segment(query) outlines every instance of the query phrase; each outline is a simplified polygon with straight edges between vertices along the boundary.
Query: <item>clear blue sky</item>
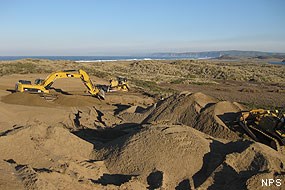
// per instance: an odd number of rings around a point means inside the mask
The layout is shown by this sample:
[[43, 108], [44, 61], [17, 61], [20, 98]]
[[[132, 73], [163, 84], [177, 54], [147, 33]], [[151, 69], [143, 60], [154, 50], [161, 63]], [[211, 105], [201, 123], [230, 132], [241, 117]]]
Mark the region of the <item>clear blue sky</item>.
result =
[[179, 52], [235, 49], [242, 50], [254, 50], [280, 52], [285, 52], [285, 0], [280, 0], [0, 0], [0, 55], [124, 55], [143, 54], [155, 52]]

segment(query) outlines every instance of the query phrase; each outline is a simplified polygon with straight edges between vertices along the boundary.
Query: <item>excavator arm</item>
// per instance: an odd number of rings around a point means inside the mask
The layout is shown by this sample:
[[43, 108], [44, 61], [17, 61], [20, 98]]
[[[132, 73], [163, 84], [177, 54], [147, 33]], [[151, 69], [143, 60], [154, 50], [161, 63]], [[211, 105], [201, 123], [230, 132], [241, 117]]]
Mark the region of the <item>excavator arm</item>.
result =
[[19, 81], [16, 85], [16, 91], [23, 92], [27, 91], [28, 92], [45, 93], [49, 93], [49, 89], [50, 89], [55, 80], [65, 78], [80, 78], [83, 82], [84, 84], [87, 88], [89, 93], [93, 96], [95, 96], [101, 99], [105, 99], [105, 94], [103, 90], [98, 88], [94, 86], [88, 74], [83, 70], [79, 69], [80, 70], [67, 70], [54, 72], [49, 75], [45, 80], [38, 79], [36, 80], [36, 84], [24, 84]]
[[94, 88], [94, 86], [89, 76], [85, 71], [80, 69], [78, 72], [79, 72], [81, 80], [82, 80], [84, 84], [87, 88], [89, 93], [92, 94], [97, 94], [99, 89], [98, 88]]

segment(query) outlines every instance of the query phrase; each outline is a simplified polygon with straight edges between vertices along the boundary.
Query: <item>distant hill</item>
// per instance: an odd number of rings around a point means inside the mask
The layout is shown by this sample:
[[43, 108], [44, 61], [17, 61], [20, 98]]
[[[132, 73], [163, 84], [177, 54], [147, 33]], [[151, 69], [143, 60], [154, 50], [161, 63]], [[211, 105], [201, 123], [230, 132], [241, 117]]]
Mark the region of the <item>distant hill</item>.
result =
[[237, 57], [227, 55], [223, 55], [218, 57], [214, 58], [216, 59], [227, 60], [234, 60], [239, 58]]
[[154, 57], [168, 57], [195, 58], [210, 58], [229, 57], [253, 57], [260, 58], [279, 58], [284, 59], [285, 57], [285, 53], [274, 53], [270, 52], [250, 51], [244, 51], [234, 50], [230, 50], [228, 51], [212, 51], [198, 52], [194, 52], [174, 53], [155, 53], [151, 55]]

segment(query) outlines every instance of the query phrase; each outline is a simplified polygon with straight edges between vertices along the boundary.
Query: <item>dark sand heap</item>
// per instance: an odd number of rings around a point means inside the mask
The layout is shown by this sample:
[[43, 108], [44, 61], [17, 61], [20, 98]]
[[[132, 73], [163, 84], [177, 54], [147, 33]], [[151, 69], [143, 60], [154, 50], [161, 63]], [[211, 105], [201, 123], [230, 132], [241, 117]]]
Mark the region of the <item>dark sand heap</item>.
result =
[[282, 155], [271, 149], [261, 144], [254, 143], [250, 141], [238, 141], [230, 142], [226, 141], [222, 142], [196, 130], [190, 127], [182, 125], [144, 125], [140, 132], [130, 135], [126, 135], [108, 143], [103, 149], [94, 153], [94, 159], [98, 159], [98, 155], [104, 154], [106, 166], [110, 173], [135, 176], [140, 183], [145, 184], [151, 189], [162, 187], [166, 189], [206, 189], [210, 188], [227, 189], [240, 189], [257, 187], [253, 185], [259, 184], [262, 177], [271, 177], [285, 178], [283, 165], [285, 160]]
[[[13, 93], [6, 96], [2, 97], [2, 102], [9, 104], [14, 104], [32, 106], [52, 107], [59, 106], [73, 107], [76, 106], [82, 107], [83, 106], [98, 105], [102, 105], [101, 101], [94, 97], [89, 96], [77, 95], [73, 95], [53, 94], [49, 94], [43, 95], [39, 94], [21, 93]], [[47, 101], [49, 97], [53, 99], [51, 101]], [[46, 98], [46, 100], [44, 96], [48, 96]]]
[[119, 116], [128, 121], [136, 123], [169, 124], [181, 124], [189, 126], [214, 137], [221, 138], [225, 138], [231, 140], [235, 140], [239, 139], [238, 134], [231, 130], [225, 123], [227, 123], [235, 120], [237, 116], [237, 113], [244, 109], [239, 103], [224, 101], [219, 102], [217, 99], [206, 95], [202, 93], [193, 93], [193, 94], [185, 92], [178, 95], [175, 95], [168, 98], [159, 102], [153, 106], [143, 110], [142, 109], [138, 110], [133, 109], [133, 107], [131, 111], [126, 110], [125, 112], [119, 114]]
[[30, 106], [39, 106], [48, 107], [52, 107], [53, 105], [52, 103], [48, 102], [43, 98], [41, 98], [38, 94], [20, 93], [13, 93], [6, 96], [2, 97], [2, 102], [9, 104], [14, 104]]
[[192, 126], [195, 124], [196, 119], [200, 113], [202, 109], [211, 104], [213, 104], [217, 102], [217, 100], [211, 97], [205, 95], [201, 93], [196, 93], [192, 94], [188, 93], [183, 93], [181, 94], [172, 96], [158, 103], [155, 109], [147, 117], [143, 122], [144, 123], [170, 123], [172, 124], [179, 123], [187, 125]]

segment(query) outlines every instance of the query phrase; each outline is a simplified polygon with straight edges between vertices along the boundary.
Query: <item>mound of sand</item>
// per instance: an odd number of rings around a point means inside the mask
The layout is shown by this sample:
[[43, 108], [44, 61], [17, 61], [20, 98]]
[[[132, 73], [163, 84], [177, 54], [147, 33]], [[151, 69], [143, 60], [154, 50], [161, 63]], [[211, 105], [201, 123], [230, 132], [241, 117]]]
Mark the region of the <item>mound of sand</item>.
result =
[[22, 184], [21, 180], [19, 180], [17, 176], [13, 175], [14, 171], [14, 169], [9, 166], [6, 161], [1, 160], [0, 163], [1, 172], [0, 179], [0, 189], [8, 189], [6, 190], [15, 189], [20, 190], [24, 189], [24, 185]]
[[50, 107], [54, 106], [52, 103], [48, 102], [44, 99], [39, 96], [38, 94], [22, 93], [14, 93], [7, 95], [1, 98], [2, 102], [9, 104], [27, 105], [28, 106], [37, 106]]
[[242, 106], [237, 103], [233, 103], [228, 101], [222, 101], [211, 105], [200, 113], [199, 117], [197, 117], [196, 122], [193, 126], [195, 128], [200, 131], [210, 135], [217, 138], [222, 138], [230, 140], [235, 140], [240, 139], [239, 134], [235, 132], [229, 128], [230, 124], [229, 123], [236, 120], [238, 113], [239, 112], [244, 109]]
[[188, 93], [184, 93], [172, 96], [162, 101], [158, 102], [156, 107], [142, 123], [166, 123], [175, 124], [180, 123], [185, 125], [194, 126], [196, 119], [201, 111], [206, 107], [217, 102], [216, 99], [206, 95], [202, 93], [196, 93], [192, 94]]
[[[19, 161], [21, 163], [31, 164], [34, 166], [43, 166], [44, 163], [49, 162], [51, 158], [60, 157], [68, 157], [74, 159], [79, 158], [77, 157], [87, 159], [92, 151], [93, 145], [73, 135], [66, 129], [60, 126], [56, 127], [52, 127], [41, 125], [36, 126], [19, 126], [13, 130], [7, 131], [0, 139], [1, 154], [1, 158], [6, 160], [11, 159]], [[47, 152], [48, 149], [48, 154], [46, 154]]]
[[[136, 176], [140, 183], [145, 184], [150, 189], [161, 188], [170, 189], [243, 189], [257, 186], [261, 179], [260, 175], [266, 174], [267, 176], [285, 178], [283, 165], [285, 160], [282, 155], [271, 149], [261, 144], [248, 141], [222, 142], [189, 127], [181, 125], [146, 125], [140, 132], [128, 136], [124, 136], [109, 143], [102, 151], [105, 155], [105, 163], [108, 170], [113, 174], [117, 174], [132, 175]], [[100, 155], [95, 153], [93, 155]]]
[[54, 100], [50, 101], [45, 100], [45, 98], [40, 96], [40, 94], [20, 93], [13, 93], [2, 97], [2, 102], [9, 104], [14, 104], [32, 106], [53, 107], [57, 106], [57, 105], [61, 106], [70, 107], [79, 107], [96, 105], [98, 106], [102, 104], [102, 101], [101, 101], [95, 97], [79, 95], [70, 95], [56, 94]]
[[[102, 185], [94, 183], [88, 179], [99, 179], [104, 173], [108, 173], [103, 162], [88, 160], [93, 150], [93, 145], [69, 132], [68, 130], [61, 126], [49, 126], [39, 125], [37, 126], [20, 126], [12, 131], [5, 133], [0, 136], [0, 148], [1, 146], [0, 163], [1, 169], [4, 173], [12, 171], [6, 175], [1, 175], [0, 179], [2, 179], [7, 182], [13, 182], [13, 184], [4, 185], [4, 189], [9, 187], [19, 189], [95, 189], [93, 188], [103, 189]], [[0, 188], [3, 182], [0, 182]]]
[[85, 128], [92, 129], [108, 127], [112, 127], [112, 126], [120, 124], [122, 120], [112, 114], [112, 112], [108, 111], [101, 111], [94, 106], [92, 107], [74, 107], [73, 106], [72, 111], [69, 115], [69, 121], [72, 121], [70, 122], [65, 122], [68, 128], [73, 130]]
[[[174, 189], [175, 186], [187, 176], [193, 176], [202, 167], [204, 155], [210, 151], [209, 147], [211, 140], [206, 139], [208, 136], [192, 128], [186, 126], [172, 125], [159, 125], [157, 126], [146, 126], [143, 130], [136, 134], [128, 137], [124, 136], [110, 143], [108, 151], [106, 152], [107, 158], [105, 161], [106, 166], [110, 172], [116, 174], [135, 175], [139, 175], [139, 178], [142, 183], [147, 183], [146, 179], [150, 176], [154, 175], [154, 180], [156, 175], [163, 175], [163, 186], [167, 189]], [[152, 183], [160, 183], [158, 182], [150, 182], [150, 187]]]
[[189, 126], [199, 130], [214, 137], [227, 139], [231, 140], [235, 140], [240, 139], [239, 134], [230, 129], [228, 123], [236, 120], [237, 113], [244, 109], [240, 104], [234, 102], [222, 101], [220, 102], [214, 98], [213, 98], [202, 93], [189, 93], [185, 92], [178, 95], [174, 95], [164, 100], [163, 100], [144, 110], [140, 109], [136, 107], [131, 107], [124, 111], [119, 114], [121, 118], [128, 122], [137, 123], [168, 124], [181, 124]]
[[122, 92], [119, 91], [115, 92], [110, 92], [106, 94], [106, 101], [107, 101], [111, 104], [133, 105], [137, 105], [148, 106], [154, 103], [154, 99], [151, 97], [134, 92], [129, 91], [127, 92]]
[[124, 110], [120, 112], [120, 113], [116, 115], [121, 118], [126, 122], [131, 123], [142, 123], [146, 118], [147, 117], [151, 114], [156, 107], [157, 103], [156, 103], [152, 105], [146, 108], [145, 108], [138, 106], [132, 106], [127, 109]]
[[8, 131], [0, 136], [1, 153], [0, 158], [0, 166], [3, 173], [0, 178], [5, 183], [0, 183], [0, 188], [33, 189], [151, 189], [159, 188], [170, 189], [221, 189], [225, 188], [236, 189], [255, 189], [260, 186], [261, 179], [268, 178], [273, 178], [285, 180], [284, 156], [262, 144], [246, 141], [222, 142], [188, 126], [180, 125], [144, 125], [142, 129], [136, 132], [118, 137], [104, 145], [102, 149], [96, 150], [91, 143], [73, 134], [61, 125], [55, 126], [35, 125], [33, 126], [20, 126], [12, 131]]
[[90, 143], [72, 133], [61, 125], [54, 126], [38, 125], [32, 126], [20, 126], [14, 129], [1, 134], [0, 137], [0, 148], [1, 146], [0, 163], [1, 171], [6, 174], [0, 176], [0, 187], [4, 189], [10, 188], [19, 189], [145, 189], [147, 188], [131, 176], [119, 175], [111, 175], [105, 166], [104, 161], [90, 159], [90, 156], [93, 151], [93, 144]]
[[65, 95], [59, 94], [58, 96], [57, 94], [57, 99], [56, 99], [52, 102], [61, 106], [74, 107], [83, 106], [87, 106], [98, 105], [102, 104], [102, 100], [101, 102], [98, 98], [87, 95], [86, 96], [80, 95]]
[[[207, 171], [202, 175], [209, 176], [203, 182], [201, 181], [197, 184], [200, 187], [197, 189], [268, 189], [266, 186], [262, 187], [261, 184], [262, 179], [279, 179], [283, 182], [285, 178], [284, 169], [283, 165], [285, 160], [283, 156], [277, 153], [277, 152], [266, 146], [258, 143], [255, 143], [242, 150], [240, 146], [237, 146], [229, 151], [221, 155], [221, 150], [218, 150], [218, 157], [216, 154], [216, 158], [220, 160], [220, 162], [212, 163], [213, 158], [209, 159], [204, 171]], [[282, 189], [282, 186], [273, 186], [269, 188], [272, 189]], [[225, 146], [233, 146], [235, 143], [229, 143]]]

